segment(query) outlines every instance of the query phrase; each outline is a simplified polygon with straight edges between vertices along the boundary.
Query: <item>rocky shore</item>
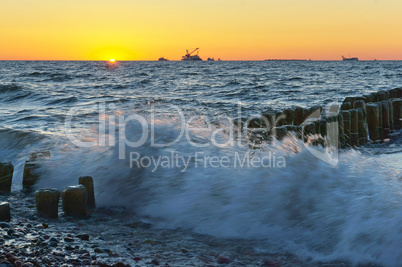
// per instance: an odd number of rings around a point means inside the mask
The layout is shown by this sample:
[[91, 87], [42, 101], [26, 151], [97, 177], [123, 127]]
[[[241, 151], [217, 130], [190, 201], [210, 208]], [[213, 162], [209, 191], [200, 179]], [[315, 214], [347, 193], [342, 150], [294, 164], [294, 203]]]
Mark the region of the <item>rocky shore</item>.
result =
[[121, 208], [97, 208], [86, 220], [67, 216], [60, 210], [58, 219], [46, 219], [38, 217], [35, 206], [35, 200], [32, 194], [20, 192], [7, 195], [0, 195], [0, 201], [8, 201], [13, 209], [11, 222], [0, 222], [0, 267], [13, 266], [113, 266], [224, 266], [350, 266], [345, 262], [313, 262], [306, 258], [302, 259], [286, 252], [278, 253], [261, 252], [255, 249], [263, 245], [262, 241], [254, 240], [246, 240], [220, 239], [204, 235], [200, 235], [183, 230], [158, 229], [138, 218], [128, 210]]

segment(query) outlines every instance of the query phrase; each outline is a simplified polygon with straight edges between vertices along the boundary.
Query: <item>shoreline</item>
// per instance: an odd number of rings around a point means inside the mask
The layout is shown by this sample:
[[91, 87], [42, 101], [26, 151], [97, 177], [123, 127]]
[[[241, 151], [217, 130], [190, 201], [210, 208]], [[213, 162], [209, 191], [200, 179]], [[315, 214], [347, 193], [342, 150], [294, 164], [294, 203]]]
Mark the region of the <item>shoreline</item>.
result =
[[[354, 264], [347, 261], [339, 260], [323, 262], [314, 261], [310, 258], [303, 258], [285, 251], [272, 253], [258, 251], [258, 247], [267, 245], [265, 241], [253, 239], [236, 239], [218, 238], [182, 229], [160, 229], [148, 223], [145, 218], [140, 218], [129, 210], [121, 207], [99, 208], [92, 212], [88, 218], [81, 219], [63, 215], [61, 198], [59, 202], [58, 219], [45, 219], [38, 216], [35, 205], [35, 198], [31, 192], [21, 191], [0, 196], [0, 202], [5, 201], [10, 202], [12, 213], [10, 222], [0, 222], [2, 237], [0, 237], [0, 266], [89, 266], [132, 266], [155, 265], [178, 266], [217, 266], [223, 264], [231, 266], [298, 266], [302, 265], [315, 266], [353, 266]], [[351, 97], [345, 99], [340, 109], [347, 113], [352, 110], [355, 103], [366, 102], [358, 97]], [[372, 97], [362, 97], [381, 107], [382, 101], [387, 101], [385, 93], [374, 93]], [[317, 134], [314, 129], [317, 125], [321, 127], [318, 120], [309, 123], [313, 130], [312, 134]], [[310, 114], [310, 109], [301, 109], [299, 113], [307, 118]], [[384, 134], [380, 140], [375, 140], [376, 145], [381, 146], [386, 140]], [[358, 147], [359, 143], [351, 138], [348, 145]], [[400, 138], [400, 129], [395, 129], [395, 138]], [[253, 122], [262, 129], [262, 122], [257, 120]], [[287, 126], [295, 125], [281, 125], [283, 131], [288, 132]], [[381, 266], [374, 263], [362, 263], [371, 266]]]

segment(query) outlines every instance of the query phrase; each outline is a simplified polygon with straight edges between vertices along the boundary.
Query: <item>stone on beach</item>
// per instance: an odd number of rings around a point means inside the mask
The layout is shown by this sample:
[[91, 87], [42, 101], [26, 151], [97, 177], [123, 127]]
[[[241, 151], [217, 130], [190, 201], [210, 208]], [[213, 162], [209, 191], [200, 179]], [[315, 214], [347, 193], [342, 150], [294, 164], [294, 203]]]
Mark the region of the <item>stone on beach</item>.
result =
[[11, 217], [10, 212], [10, 204], [7, 202], [1, 202], [0, 205], [0, 221], [10, 221]]
[[86, 188], [82, 185], [77, 185], [75, 186], [70, 186], [65, 188], [62, 193], [63, 211], [64, 209], [65, 214], [75, 216], [87, 217], [87, 193]]
[[13, 177], [14, 168], [13, 164], [9, 161], [0, 161], [0, 193], [3, 192], [10, 192], [11, 190], [12, 181]]
[[94, 186], [93, 182], [93, 178], [89, 176], [82, 176], [84, 177], [79, 177], [79, 184], [85, 186], [85, 187], [87, 191], [87, 204], [89, 208], [94, 209], [96, 205], [95, 205]]
[[41, 160], [46, 159], [51, 157], [50, 151], [37, 151], [39, 152], [34, 152], [30, 154], [29, 162], [30, 161], [32, 162]]
[[60, 192], [56, 189], [40, 189], [35, 192], [35, 195], [36, 205], [39, 216], [43, 217], [52, 218], [57, 218], [58, 216], [58, 207], [60, 195]]

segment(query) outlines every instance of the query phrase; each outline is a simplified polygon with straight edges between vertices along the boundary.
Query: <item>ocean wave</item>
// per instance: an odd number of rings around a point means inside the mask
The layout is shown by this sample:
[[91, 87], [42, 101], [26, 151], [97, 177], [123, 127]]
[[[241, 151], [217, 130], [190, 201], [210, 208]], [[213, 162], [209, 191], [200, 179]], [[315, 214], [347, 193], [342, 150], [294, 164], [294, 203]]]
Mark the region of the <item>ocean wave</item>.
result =
[[20, 86], [16, 84], [0, 84], [0, 93], [2, 93], [17, 92], [23, 90], [23, 87]]
[[[119, 160], [119, 146], [72, 150], [54, 157], [54, 162], [45, 170], [48, 178], [40, 186], [57, 187], [61, 189], [83, 175], [94, 176], [97, 201], [100, 206], [124, 206], [133, 210], [146, 221], [163, 228], [182, 228], [221, 238], [260, 239], [304, 257], [311, 257], [317, 260], [347, 259], [354, 263], [374, 262], [394, 266], [402, 261], [399, 245], [402, 235], [402, 201], [400, 197], [402, 185], [398, 179], [400, 174], [374, 158], [368, 158], [351, 149], [341, 153], [338, 166], [331, 166], [312, 155], [300, 140], [290, 137], [282, 141], [265, 146], [260, 150], [249, 151], [248, 146], [208, 146], [200, 149], [188, 144], [188, 140], [181, 140], [169, 147], [151, 147], [151, 138], [142, 146], [124, 151], [125, 160]], [[184, 173], [180, 167], [156, 169], [136, 166], [130, 169], [129, 152], [148, 157], [168, 156], [172, 153], [188, 158], [198, 152], [207, 157], [224, 156], [234, 159], [237, 153], [244, 155], [251, 152], [252, 157], [271, 156], [286, 158], [286, 168], [259, 167], [223, 168], [197, 166], [193, 159]], [[176, 120], [165, 118], [157, 121], [154, 141], [158, 143], [173, 141], [180, 131]], [[198, 144], [209, 144], [211, 131], [192, 135], [192, 141]], [[138, 126], [132, 125], [126, 128], [126, 135], [135, 140], [143, 133]], [[222, 130], [218, 136], [218, 140], [225, 140], [227, 136]]]
[[47, 105], [52, 105], [67, 104], [74, 103], [78, 101], [78, 98], [76, 97], [70, 97], [66, 98], [63, 98], [54, 100], [47, 102], [46, 106]]
[[[18, 149], [30, 147], [34, 146], [37, 143], [49, 137], [48, 136], [34, 131], [30, 131], [7, 128], [0, 127], [0, 151], [13, 151], [13, 153], [19, 153]], [[1, 155], [7, 158], [11, 158], [11, 155]]]
[[26, 93], [21, 93], [14, 96], [15, 95], [11, 96], [10, 96], [6, 98], [5, 97], [5, 101], [10, 102], [18, 100], [23, 99], [32, 95], [31, 91]]

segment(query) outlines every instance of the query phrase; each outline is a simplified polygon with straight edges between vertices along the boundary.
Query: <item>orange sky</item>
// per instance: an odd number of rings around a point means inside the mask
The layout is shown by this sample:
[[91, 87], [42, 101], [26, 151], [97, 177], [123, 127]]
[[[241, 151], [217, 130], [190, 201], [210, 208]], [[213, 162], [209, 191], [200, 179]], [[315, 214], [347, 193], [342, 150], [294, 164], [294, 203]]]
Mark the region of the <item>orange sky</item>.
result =
[[365, 59], [402, 60], [402, 0], [227, 0], [72, 0], [66, 1], [44, 0], [0, 0], [0, 60], [105, 60], [111, 58], [118, 60], [155, 60], [161, 56], [178, 61], [187, 48], [201, 47], [200, 56], [205, 59], [209, 57], [221, 58], [225, 60], [261, 60], [271, 58], [295, 58], [319, 60], [339, 60], [342, 55], [350, 55]]

